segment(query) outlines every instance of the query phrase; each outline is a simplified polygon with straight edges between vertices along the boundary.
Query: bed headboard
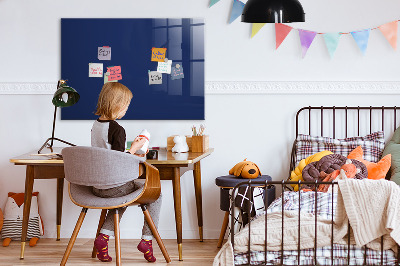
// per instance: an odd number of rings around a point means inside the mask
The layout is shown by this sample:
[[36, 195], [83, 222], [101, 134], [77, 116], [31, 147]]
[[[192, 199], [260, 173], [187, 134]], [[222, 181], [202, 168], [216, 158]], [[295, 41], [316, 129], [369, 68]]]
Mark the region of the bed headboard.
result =
[[[398, 125], [397, 118], [397, 112], [400, 111], [400, 107], [393, 106], [389, 107], [384, 106], [378, 107], [372, 106], [366, 107], [356, 106], [331, 106], [327, 107], [321, 106], [318, 107], [312, 106], [300, 108], [296, 115], [296, 137], [300, 134], [305, 134], [317, 136], [323, 136], [335, 138], [344, 138], [365, 135], [377, 131], [383, 131], [386, 140], [390, 138], [392, 134]], [[295, 142], [292, 147], [290, 170], [291, 171], [296, 167], [295, 162]]]

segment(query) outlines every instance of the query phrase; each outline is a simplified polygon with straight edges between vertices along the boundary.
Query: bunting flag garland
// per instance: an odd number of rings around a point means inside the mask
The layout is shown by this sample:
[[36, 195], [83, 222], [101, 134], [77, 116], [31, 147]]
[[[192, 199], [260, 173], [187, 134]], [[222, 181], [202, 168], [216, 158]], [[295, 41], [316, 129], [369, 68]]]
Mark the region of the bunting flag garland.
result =
[[230, 18], [229, 23], [231, 23], [235, 20], [240, 16], [241, 16], [243, 10], [245, 5], [244, 3], [238, 0], [233, 0], [233, 4]]
[[395, 51], [397, 47], [397, 37], [398, 25], [398, 21], [392, 21], [394, 22], [387, 23], [378, 27], [380, 31], [381, 31], [388, 41]]
[[298, 30], [299, 32], [300, 40], [302, 48], [302, 58], [304, 58], [307, 52], [315, 37], [317, 33], [318, 32], [309, 31], [300, 29]]
[[210, 0], [209, 8], [210, 7], [211, 7], [215, 4], [221, 0]]
[[[338, 46], [341, 36], [344, 35], [351, 34], [362, 54], [365, 55], [368, 45], [370, 33], [373, 30], [380, 30], [395, 51], [397, 48], [398, 20], [396, 20], [391, 22], [375, 27], [358, 31], [326, 33], [295, 28], [281, 23], [275, 23], [276, 47], [277, 50], [292, 30], [298, 30], [302, 49], [302, 58], [304, 58], [306, 54], [317, 34], [322, 35], [330, 57], [333, 58]], [[242, 14], [246, 1], [242, 0], [232, 0], [232, 7], [229, 19], [229, 24], [236, 20]], [[251, 38], [253, 38], [263, 27], [267, 23], [252, 23], [252, 29]], [[209, 0], [209, 7], [213, 6], [221, 0]]]
[[324, 39], [329, 53], [331, 57], [332, 59], [334, 54], [334, 53], [336, 50], [339, 42], [340, 36], [343, 34], [339, 33], [325, 33], [327, 34], [323, 34]]
[[290, 32], [292, 29], [293, 28], [284, 24], [279, 23], [275, 23], [276, 41], [276, 49], [278, 49], [278, 48]]
[[364, 56], [367, 48], [370, 33], [370, 29], [366, 29], [364, 30], [351, 32], [352, 35], [357, 44], [361, 51]]
[[266, 23], [252, 23], [252, 31], [251, 38], [253, 38]]

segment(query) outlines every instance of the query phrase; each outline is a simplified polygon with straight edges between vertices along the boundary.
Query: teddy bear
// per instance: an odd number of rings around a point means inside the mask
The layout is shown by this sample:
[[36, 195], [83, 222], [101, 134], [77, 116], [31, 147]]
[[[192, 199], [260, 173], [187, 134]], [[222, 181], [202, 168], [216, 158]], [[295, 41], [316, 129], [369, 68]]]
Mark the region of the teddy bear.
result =
[[176, 135], [173, 140], [175, 144], [176, 145], [172, 148], [172, 152], [176, 152], [179, 153], [184, 152], [188, 152], [189, 150], [189, 148], [186, 141], [186, 137], [184, 136]]
[[234, 175], [238, 177], [241, 176], [241, 177], [250, 179], [257, 178], [261, 173], [258, 166], [254, 163], [250, 161], [247, 161], [247, 157], [244, 161], [237, 163], [229, 172], [230, 175]]
[[[3, 226], [1, 230], [1, 234], [3, 241], [3, 246], [5, 247], [9, 246], [11, 240], [21, 240], [22, 226], [23, 215], [24, 201], [24, 193], [17, 193], [9, 192], [6, 204], [4, 210], [4, 215]], [[39, 192], [33, 192], [32, 195], [31, 205], [29, 218], [27, 235], [27, 239], [30, 239], [29, 244], [31, 246], [35, 246], [41, 235], [43, 235], [43, 224], [40, 216], [38, 210], [38, 200], [37, 200]]]

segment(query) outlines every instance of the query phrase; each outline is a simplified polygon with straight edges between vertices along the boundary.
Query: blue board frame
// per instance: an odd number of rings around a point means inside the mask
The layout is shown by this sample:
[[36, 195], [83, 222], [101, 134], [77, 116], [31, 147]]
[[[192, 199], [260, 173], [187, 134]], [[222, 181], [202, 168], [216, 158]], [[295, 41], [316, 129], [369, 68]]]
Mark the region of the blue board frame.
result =
[[[204, 120], [204, 19], [200, 18], [162, 19], [101, 19], [75, 18], [62, 18], [61, 23], [61, 79], [68, 79], [67, 84], [77, 90], [80, 95], [80, 101], [73, 106], [61, 109], [61, 120], [94, 120], [98, 118], [95, 114], [98, 96], [104, 83], [104, 78], [89, 78], [89, 63], [103, 63], [103, 69], [105, 73], [108, 66], [121, 66], [123, 79], [119, 81], [128, 87], [133, 93], [133, 99], [128, 111], [123, 119], [130, 120]], [[177, 63], [183, 67], [184, 73], [184, 79], [172, 80], [170, 74], [162, 74], [163, 84], [149, 85], [148, 70], [156, 71], [158, 63], [151, 60], [151, 47], [167, 48], [166, 57], [173, 62], [173, 66]], [[97, 48], [104, 46], [111, 46], [111, 60], [97, 60]]]

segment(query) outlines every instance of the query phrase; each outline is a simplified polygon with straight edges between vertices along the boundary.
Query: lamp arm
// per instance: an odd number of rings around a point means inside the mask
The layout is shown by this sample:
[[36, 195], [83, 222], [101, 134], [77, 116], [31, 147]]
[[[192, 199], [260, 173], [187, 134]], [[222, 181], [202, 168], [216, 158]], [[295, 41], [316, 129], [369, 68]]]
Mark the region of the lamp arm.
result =
[[53, 146], [53, 142], [55, 131], [55, 124], [56, 118], [57, 106], [55, 106], [53, 121], [52, 133], [51, 140], [50, 148], [54, 147]]

